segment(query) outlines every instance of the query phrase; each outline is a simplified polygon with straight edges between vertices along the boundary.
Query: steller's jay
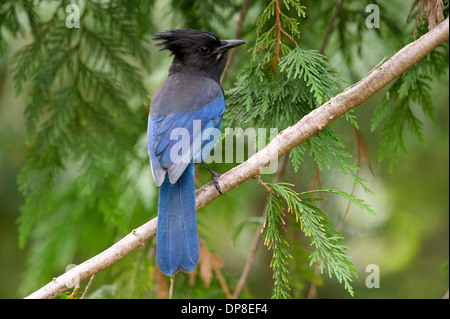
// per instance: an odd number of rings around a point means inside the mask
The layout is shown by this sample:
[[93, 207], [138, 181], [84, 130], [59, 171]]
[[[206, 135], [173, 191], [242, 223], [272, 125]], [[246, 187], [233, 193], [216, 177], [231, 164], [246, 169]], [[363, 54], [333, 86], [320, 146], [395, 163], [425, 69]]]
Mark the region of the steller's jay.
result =
[[217, 173], [209, 169], [203, 162], [213, 148], [218, 138], [225, 109], [225, 96], [219, 81], [227, 61], [227, 50], [247, 42], [240, 40], [221, 40], [212, 33], [203, 31], [175, 29], [157, 34], [154, 39], [165, 41], [158, 44], [164, 47], [160, 50], [170, 50], [174, 57], [166, 80], [153, 96], [151, 102], [147, 134], [150, 163], [155, 184], [160, 187], [159, 192], [157, 236], [157, 260], [160, 270], [169, 277], [179, 270], [190, 272], [197, 266], [199, 255], [199, 241], [197, 231], [194, 174], [194, 164], [201, 163], [211, 172], [217, 189], [221, 192], [216, 181]]

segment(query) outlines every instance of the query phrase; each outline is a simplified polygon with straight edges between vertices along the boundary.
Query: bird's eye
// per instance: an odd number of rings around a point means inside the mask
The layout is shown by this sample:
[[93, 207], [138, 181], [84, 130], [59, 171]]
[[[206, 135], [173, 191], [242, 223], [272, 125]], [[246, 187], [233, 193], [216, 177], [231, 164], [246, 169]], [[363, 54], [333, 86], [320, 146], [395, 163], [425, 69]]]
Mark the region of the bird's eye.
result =
[[200, 48], [200, 52], [203, 54], [205, 54], [209, 53], [210, 50], [208, 46], [203, 46]]

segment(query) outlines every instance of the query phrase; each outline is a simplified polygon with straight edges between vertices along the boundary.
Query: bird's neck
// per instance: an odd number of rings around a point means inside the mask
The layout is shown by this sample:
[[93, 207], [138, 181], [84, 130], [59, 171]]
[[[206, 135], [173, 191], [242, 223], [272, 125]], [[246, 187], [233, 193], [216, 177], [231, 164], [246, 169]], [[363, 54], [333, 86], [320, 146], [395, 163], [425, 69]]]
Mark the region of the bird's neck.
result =
[[209, 69], [201, 70], [197, 68], [192, 68], [182, 63], [179, 59], [175, 57], [169, 69], [169, 76], [179, 73], [188, 73], [191, 75], [200, 76], [213, 79], [214, 80], [219, 83], [220, 83], [221, 72], [216, 72], [218, 71], [214, 69], [210, 70]]

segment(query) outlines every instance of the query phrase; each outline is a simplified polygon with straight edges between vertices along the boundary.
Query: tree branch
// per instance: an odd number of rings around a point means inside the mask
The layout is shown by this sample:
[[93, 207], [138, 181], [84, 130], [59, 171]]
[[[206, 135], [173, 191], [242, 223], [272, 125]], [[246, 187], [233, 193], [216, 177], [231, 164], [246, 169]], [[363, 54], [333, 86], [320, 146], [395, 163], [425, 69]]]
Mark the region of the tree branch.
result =
[[[448, 18], [436, 27], [415, 41], [406, 46], [382, 65], [375, 68], [364, 78], [304, 117], [294, 125], [284, 130], [277, 136], [263, 149], [255, 154], [245, 162], [235, 167], [220, 177], [219, 183], [223, 194], [257, 175], [266, 167], [312, 136], [320, 133], [323, 128], [350, 110], [363, 103], [369, 98], [419, 61], [438, 46], [449, 39], [449, 20]], [[74, 286], [74, 282], [79, 282], [90, 277], [95, 274], [104, 270], [156, 235], [157, 219], [156, 217], [145, 224], [134, 230], [114, 245], [97, 255], [65, 273], [30, 295], [26, 298], [53, 298]], [[196, 197], [197, 211], [220, 196], [212, 182], [203, 186], [196, 191]]]

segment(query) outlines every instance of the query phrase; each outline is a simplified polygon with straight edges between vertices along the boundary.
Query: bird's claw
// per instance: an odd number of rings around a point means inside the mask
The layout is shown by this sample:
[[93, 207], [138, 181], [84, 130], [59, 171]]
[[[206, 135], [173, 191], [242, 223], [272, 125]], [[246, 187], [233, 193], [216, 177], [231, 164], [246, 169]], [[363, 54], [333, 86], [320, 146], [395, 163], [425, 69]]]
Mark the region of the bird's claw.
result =
[[221, 191], [221, 190], [218, 179], [222, 174], [223, 173], [218, 172], [213, 170], [203, 162], [200, 163], [211, 173], [211, 176], [215, 187], [220, 194], [220, 195], [224, 195]]
[[212, 175], [213, 182], [215, 187], [220, 194], [220, 195], [224, 195], [223, 194], [221, 191], [219, 183], [217, 179], [221, 174], [220, 175], [216, 177], [217, 176]]

